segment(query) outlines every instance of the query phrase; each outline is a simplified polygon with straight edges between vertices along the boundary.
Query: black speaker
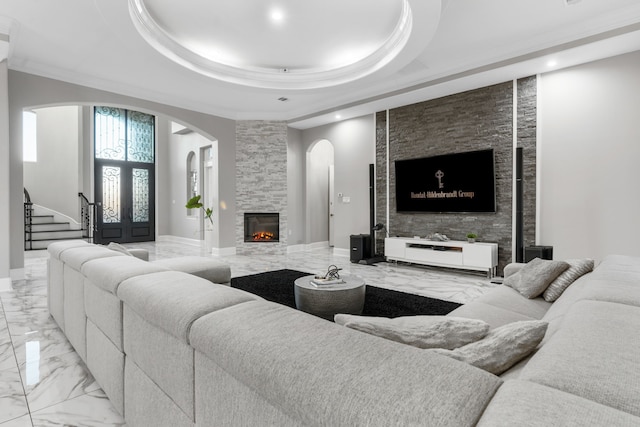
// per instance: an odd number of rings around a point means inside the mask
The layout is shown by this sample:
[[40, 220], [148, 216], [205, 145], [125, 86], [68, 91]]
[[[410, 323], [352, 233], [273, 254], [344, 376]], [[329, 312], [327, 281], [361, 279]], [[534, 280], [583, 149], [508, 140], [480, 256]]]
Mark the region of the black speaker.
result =
[[525, 248], [525, 253], [524, 262], [528, 262], [536, 258], [548, 260], [553, 260], [553, 246], [530, 246]]
[[373, 230], [376, 223], [375, 220], [375, 171], [374, 164], [369, 164], [369, 209], [370, 207], [369, 218], [370, 225], [369, 229], [372, 234], [371, 242], [369, 252], [365, 254], [365, 258], [374, 257], [376, 250], [375, 234]]
[[350, 245], [351, 249], [350, 254], [350, 261], [353, 263], [357, 263], [362, 260], [369, 258], [369, 255], [371, 251], [371, 236], [367, 234], [362, 234], [358, 235], [350, 235]]
[[516, 168], [515, 170], [516, 186], [515, 192], [516, 204], [515, 235], [515, 245], [516, 257], [515, 255], [516, 262], [523, 262], [524, 242], [524, 223], [523, 200], [523, 147], [516, 147]]

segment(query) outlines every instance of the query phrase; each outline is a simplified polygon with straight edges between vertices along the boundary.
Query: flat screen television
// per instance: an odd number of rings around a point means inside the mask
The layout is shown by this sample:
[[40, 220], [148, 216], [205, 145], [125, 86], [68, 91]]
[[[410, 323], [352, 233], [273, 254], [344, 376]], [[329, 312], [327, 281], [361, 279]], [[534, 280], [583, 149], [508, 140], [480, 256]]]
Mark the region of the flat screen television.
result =
[[495, 178], [494, 153], [493, 149], [459, 153], [422, 158], [395, 161], [396, 208], [398, 212], [496, 212], [495, 193]]

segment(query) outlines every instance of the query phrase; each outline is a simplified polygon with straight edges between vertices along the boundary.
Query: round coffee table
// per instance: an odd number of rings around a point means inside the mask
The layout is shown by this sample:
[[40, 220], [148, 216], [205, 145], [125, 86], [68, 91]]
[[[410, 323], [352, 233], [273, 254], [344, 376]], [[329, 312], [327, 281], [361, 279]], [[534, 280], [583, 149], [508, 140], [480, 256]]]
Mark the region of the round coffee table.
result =
[[361, 277], [353, 275], [341, 275], [342, 280], [346, 283], [331, 285], [322, 285], [316, 286], [310, 283], [315, 276], [311, 275], [298, 278], [294, 283], [294, 287], [295, 301], [297, 309], [329, 320], [333, 320], [335, 314], [341, 313], [352, 314], [361, 314], [363, 309], [364, 303], [366, 286], [364, 281]]

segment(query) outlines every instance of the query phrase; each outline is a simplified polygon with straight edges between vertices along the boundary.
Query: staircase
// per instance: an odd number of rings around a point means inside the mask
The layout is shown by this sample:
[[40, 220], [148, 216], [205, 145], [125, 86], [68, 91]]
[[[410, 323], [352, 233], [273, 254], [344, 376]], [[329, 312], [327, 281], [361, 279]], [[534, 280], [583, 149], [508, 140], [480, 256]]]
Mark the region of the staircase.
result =
[[64, 216], [32, 203], [29, 194], [25, 188], [24, 193], [24, 250], [39, 250], [46, 249], [50, 243], [61, 240], [80, 239], [84, 237], [80, 224], [72, 224], [71, 221], [66, 221]]
[[25, 241], [25, 250], [33, 250], [46, 249], [49, 244], [55, 241], [77, 239], [83, 239], [82, 229], [73, 229], [70, 222], [62, 221], [56, 221], [54, 215], [48, 214], [38, 215], [34, 213], [31, 218], [30, 232], [25, 224], [25, 235], [31, 235], [30, 241]]

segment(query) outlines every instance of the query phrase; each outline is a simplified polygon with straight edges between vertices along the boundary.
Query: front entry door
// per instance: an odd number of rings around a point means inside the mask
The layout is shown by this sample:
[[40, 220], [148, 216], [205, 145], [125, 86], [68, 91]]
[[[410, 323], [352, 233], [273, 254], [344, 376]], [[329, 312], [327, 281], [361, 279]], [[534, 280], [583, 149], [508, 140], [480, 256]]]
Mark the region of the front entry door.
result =
[[134, 165], [123, 162], [95, 162], [95, 176], [96, 190], [97, 220], [98, 233], [95, 239], [97, 243], [117, 242], [122, 243], [130, 242], [151, 241], [155, 239], [154, 208], [153, 197], [154, 191], [153, 168], [148, 165], [140, 164]]
[[94, 116], [95, 130], [95, 156], [94, 160], [95, 182], [95, 196], [97, 208], [96, 223], [97, 230], [94, 237], [96, 243], [116, 242], [121, 243], [155, 240], [155, 195], [154, 117], [144, 113], [109, 107], [96, 107]]

